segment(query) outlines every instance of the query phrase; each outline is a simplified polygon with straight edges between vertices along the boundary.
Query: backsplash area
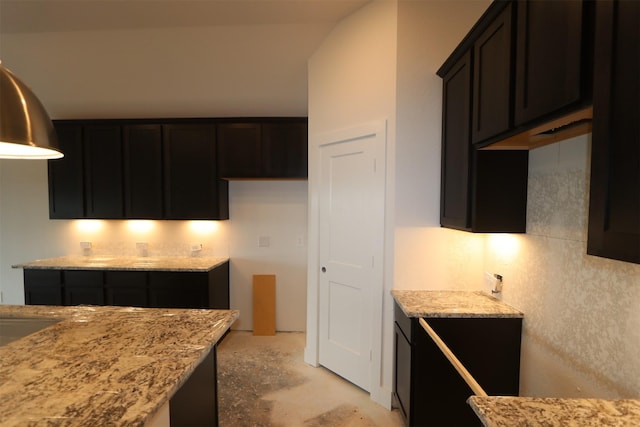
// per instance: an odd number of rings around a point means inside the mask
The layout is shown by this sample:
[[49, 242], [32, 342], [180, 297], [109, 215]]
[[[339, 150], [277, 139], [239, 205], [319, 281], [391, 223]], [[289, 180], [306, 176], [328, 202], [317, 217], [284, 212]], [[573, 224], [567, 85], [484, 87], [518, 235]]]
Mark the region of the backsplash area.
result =
[[511, 236], [516, 241], [513, 250], [506, 256], [491, 246], [491, 235], [487, 240], [485, 267], [487, 271], [503, 274], [505, 278], [502, 299], [525, 312], [523, 340], [521, 395], [570, 397], [637, 398], [640, 394], [640, 271], [639, 265], [586, 255], [588, 215], [590, 134], [534, 150], [530, 151], [527, 221], [527, 234]]
[[[97, 256], [108, 255], [135, 256], [228, 256], [228, 221], [157, 221], [135, 220], [75, 220], [68, 223], [68, 233], [70, 240], [75, 241], [75, 247], [68, 248], [68, 254]], [[90, 248], [82, 248], [85, 243], [90, 244]]]

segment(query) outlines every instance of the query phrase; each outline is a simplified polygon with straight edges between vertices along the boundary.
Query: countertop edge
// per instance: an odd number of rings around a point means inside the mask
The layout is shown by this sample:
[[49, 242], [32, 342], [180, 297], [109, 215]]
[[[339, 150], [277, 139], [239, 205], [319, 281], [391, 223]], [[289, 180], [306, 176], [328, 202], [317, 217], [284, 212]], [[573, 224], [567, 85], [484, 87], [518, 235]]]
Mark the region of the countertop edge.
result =
[[[153, 261], [148, 261], [143, 257], [109, 257], [109, 261], [97, 262], [93, 262], [88, 258], [63, 256], [65, 257], [48, 258], [10, 265], [13, 269], [47, 270], [86, 270], [109, 271], [143, 271], [208, 272], [224, 264], [229, 261], [229, 257], [208, 257], [204, 258], [194, 257], [152, 257]], [[203, 260], [211, 260], [211, 263], [203, 267], [190, 265], [180, 266], [172, 265], [168, 266], [166, 263], [173, 262], [196, 263]], [[164, 261], [165, 265], [161, 265]]]
[[[394, 290], [390, 291], [395, 301], [407, 317], [414, 318], [509, 318], [520, 319], [524, 318], [524, 313], [508, 304], [482, 291], [457, 291], [435, 290]], [[448, 299], [448, 297], [460, 299], [461, 297], [465, 299], [465, 302], [475, 300], [486, 305], [487, 301], [491, 305], [491, 309], [487, 309], [480, 306], [476, 307], [471, 303], [466, 307], [454, 308], [443, 305], [438, 307], [434, 307], [444, 299]], [[427, 302], [417, 307], [415, 299], [427, 300], [431, 296], [435, 296], [439, 301], [431, 305]]]

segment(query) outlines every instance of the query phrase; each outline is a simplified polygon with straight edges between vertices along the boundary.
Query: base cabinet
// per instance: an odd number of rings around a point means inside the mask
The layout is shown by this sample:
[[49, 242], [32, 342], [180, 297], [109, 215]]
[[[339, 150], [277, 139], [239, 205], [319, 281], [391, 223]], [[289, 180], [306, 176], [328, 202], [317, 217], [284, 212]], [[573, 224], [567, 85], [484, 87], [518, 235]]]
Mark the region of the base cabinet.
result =
[[[473, 393], [448, 360], [420, 325], [418, 318], [408, 318], [397, 305], [395, 311], [395, 367], [394, 398], [408, 426], [478, 426], [482, 424], [466, 401]], [[519, 390], [520, 345], [522, 318], [428, 318], [427, 322], [447, 345], [485, 391], [490, 395], [518, 396]]]
[[25, 303], [29, 305], [78, 305], [82, 304], [166, 308], [198, 308], [229, 309], [229, 262], [225, 263], [207, 272], [147, 271], [119, 270], [64, 270], [24, 269], [24, 280]]
[[217, 372], [217, 346], [214, 346], [210, 352], [171, 399], [169, 403], [171, 427], [218, 427]]

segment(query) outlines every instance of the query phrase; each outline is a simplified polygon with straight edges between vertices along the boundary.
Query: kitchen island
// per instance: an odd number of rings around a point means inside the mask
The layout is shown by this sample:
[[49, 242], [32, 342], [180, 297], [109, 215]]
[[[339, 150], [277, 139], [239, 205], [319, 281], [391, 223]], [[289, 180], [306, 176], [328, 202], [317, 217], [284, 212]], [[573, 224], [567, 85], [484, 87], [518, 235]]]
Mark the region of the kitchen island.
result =
[[[212, 363], [214, 375], [216, 345], [240, 314], [235, 310], [183, 309], [157, 309], [122, 307], [77, 306], [73, 307], [43, 306], [14, 306], [0, 305], [0, 318], [46, 318], [60, 321], [39, 331], [0, 347], [0, 425], [5, 426], [139, 426], [148, 425], [161, 413], [171, 406], [171, 402], [190, 381], [193, 373], [203, 365]], [[215, 383], [210, 386], [215, 394]]]

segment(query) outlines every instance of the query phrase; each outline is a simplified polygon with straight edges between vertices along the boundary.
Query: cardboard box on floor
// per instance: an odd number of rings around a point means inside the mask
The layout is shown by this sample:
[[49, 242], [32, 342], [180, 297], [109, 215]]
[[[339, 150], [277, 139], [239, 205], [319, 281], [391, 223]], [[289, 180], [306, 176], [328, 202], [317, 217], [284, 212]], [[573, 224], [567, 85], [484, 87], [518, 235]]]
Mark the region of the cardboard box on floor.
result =
[[253, 335], [275, 335], [275, 275], [253, 275]]

